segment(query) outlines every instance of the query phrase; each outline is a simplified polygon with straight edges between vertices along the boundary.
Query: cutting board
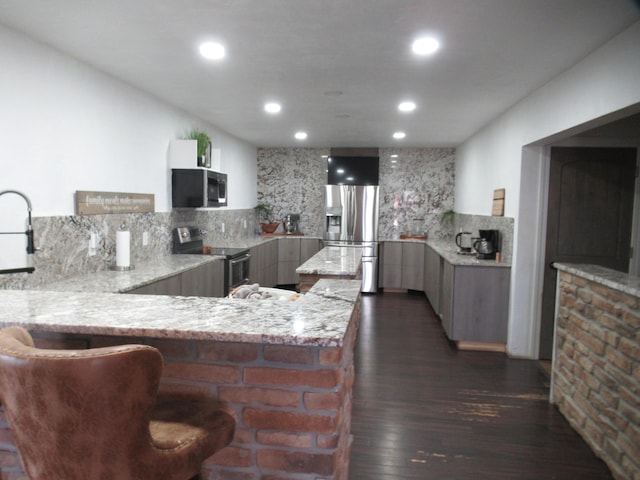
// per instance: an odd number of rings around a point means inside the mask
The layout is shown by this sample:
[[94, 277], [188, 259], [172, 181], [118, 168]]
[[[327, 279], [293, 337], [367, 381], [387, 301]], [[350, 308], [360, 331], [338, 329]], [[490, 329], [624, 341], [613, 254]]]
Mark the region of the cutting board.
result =
[[492, 216], [504, 216], [505, 196], [505, 189], [503, 188], [494, 190], [493, 198], [492, 211]]

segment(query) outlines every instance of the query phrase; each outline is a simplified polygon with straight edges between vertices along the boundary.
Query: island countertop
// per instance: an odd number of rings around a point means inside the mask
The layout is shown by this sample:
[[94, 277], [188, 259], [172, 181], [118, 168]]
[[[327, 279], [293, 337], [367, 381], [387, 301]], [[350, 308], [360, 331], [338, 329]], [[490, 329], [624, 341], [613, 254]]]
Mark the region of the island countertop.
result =
[[296, 269], [296, 273], [300, 274], [319, 275], [333, 275], [356, 276], [360, 268], [362, 252], [362, 248], [351, 246], [346, 247], [336, 246], [325, 247]]
[[0, 290], [0, 302], [3, 306], [0, 316], [0, 327], [19, 325], [29, 330], [45, 332], [142, 337], [320, 346], [341, 346], [360, 291], [360, 282], [349, 280], [320, 280], [310, 291], [295, 302], [268, 300], [245, 300], [225, 298], [159, 296], [147, 295], [126, 295], [114, 293], [64, 292], [25, 290]]

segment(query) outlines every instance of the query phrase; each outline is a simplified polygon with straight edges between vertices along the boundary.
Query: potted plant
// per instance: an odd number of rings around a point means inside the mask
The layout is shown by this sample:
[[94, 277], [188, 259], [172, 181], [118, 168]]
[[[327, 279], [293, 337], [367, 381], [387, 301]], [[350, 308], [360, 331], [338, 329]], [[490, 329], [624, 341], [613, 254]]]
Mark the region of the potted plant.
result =
[[276, 222], [272, 221], [271, 216], [272, 215], [271, 206], [265, 202], [257, 204], [254, 208], [254, 212], [255, 212], [261, 228], [264, 233], [274, 233], [277, 229], [280, 222]]
[[202, 166], [210, 169], [211, 164], [210, 157], [210, 149], [211, 139], [207, 133], [196, 128], [193, 128], [186, 134], [185, 139], [196, 140], [197, 144], [197, 161], [198, 166]]
[[455, 213], [453, 209], [449, 209], [441, 213], [440, 222], [443, 226], [446, 224], [452, 224]]

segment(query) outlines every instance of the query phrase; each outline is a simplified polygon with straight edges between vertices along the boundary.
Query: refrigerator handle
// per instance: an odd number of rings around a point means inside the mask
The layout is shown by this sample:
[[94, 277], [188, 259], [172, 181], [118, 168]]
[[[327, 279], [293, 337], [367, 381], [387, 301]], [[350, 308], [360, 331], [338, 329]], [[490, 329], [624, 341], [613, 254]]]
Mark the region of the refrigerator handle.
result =
[[347, 219], [346, 229], [348, 241], [353, 241], [355, 236], [356, 217], [358, 212], [356, 207], [355, 188], [352, 186], [347, 186], [347, 196], [346, 194], [347, 205], [346, 207], [348, 212], [346, 217]]

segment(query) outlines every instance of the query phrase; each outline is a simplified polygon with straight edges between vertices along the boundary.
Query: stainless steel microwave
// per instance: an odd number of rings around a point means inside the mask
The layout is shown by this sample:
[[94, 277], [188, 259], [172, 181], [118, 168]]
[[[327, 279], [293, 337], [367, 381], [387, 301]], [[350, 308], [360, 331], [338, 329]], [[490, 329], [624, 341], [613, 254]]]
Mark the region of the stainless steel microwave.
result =
[[220, 207], [227, 206], [227, 174], [204, 169], [172, 169], [172, 206], [175, 208], [183, 208], [190, 207], [194, 208], [209, 207]]

